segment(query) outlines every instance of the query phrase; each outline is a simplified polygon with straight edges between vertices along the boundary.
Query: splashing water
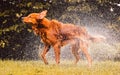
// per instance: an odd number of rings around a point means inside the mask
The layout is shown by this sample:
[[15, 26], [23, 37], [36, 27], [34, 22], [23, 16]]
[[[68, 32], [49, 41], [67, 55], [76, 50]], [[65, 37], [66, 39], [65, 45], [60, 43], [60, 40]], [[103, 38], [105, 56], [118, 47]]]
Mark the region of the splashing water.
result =
[[[120, 39], [120, 37], [119, 39], [120, 34], [116, 34], [116, 32], [112, 31], [113, 30], [107, 28], [107, 26], [109, 23], [110, 22], [104, 19], [102, 19], [94, 15], [89, 15], [81, 13], [74, 12], [72, 13], [66, 10], [67, 11], [64, 11], [61, 17], [56, 20], [59, 20], [65, 23], [69, 23], [69, 22], [74, 24], [77, 25], [84, 26], [86, 27], [88, 32], [93, 35], [95, 35], [99, 34], [104, 36], [105, 38], [106, 36], [106, 40], [105, 42], [97, 43], [92, 43], [90, 44], [90, 48], [88, 50], [94, 60], [113, 60], [116, 56], [116, 54], [118, 54], [120, 47], [119, 49], [115, 46], [118, 42], [119, 44]], [[31, 57], [33, 59], [39, 59], [39, 55], [41, 52], [43, 48], [43, 44], [42, 46], [39, 41], [40, 41], [40, 39], [30, 38], [29, 39], [31, 40], [29, 44], [26, 44], [26, 45], [25, 57]], [[61, 58], [64, 59], [74, 59], [74, 58], [72, 54], [70, 49], [70, 45], [68, 45], [64, 47], [61, 50]], [[48, 59], [53, 59], [54, 57], [54, 53], [52, 48], [48, 53], [47, 56]], [[80, 53], [81, 58], [84, 59], [84, 54]], [[35, 37], [33, 36], [35, 35], [31, 36], [29, 37]], [[75, 15], [70, 15], [70, 14], [74, 14]], [[40, 45], [41, 47], [38, 46]]]

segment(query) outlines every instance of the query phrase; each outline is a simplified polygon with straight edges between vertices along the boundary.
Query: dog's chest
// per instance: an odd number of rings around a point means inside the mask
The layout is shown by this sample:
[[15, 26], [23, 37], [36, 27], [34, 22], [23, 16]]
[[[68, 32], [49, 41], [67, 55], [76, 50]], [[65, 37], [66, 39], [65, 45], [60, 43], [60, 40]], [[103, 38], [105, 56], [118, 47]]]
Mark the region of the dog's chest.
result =
[[43, 42], [48, 44], [52, 44], [56, 42], [56, 38], [53, 32], [53, 31], [47, 29], [45, 30], [40, 32], [41, 39]]

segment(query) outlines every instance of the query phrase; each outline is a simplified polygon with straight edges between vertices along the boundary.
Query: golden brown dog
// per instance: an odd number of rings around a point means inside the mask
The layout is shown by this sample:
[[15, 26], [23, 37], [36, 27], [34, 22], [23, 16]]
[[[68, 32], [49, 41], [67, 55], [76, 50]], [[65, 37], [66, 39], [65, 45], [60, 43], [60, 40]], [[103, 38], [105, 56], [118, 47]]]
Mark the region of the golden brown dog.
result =
[[46, 10], [39, 13], [32, 13], [27, 16], [28, 17], [23, 17], [23, 22], [31, 25], [33, 30], [34, 31], [36, 35], [40, 35], [41, 39], [45, 45], [44, 46], [43, 52], [42, 52], [41, 56], [45, 64], [49, 64], [48, 63], [45, 57], [46, 53], [49, 51], [50, 47], [53, 47], [55, 54], [55, 59], [57, 64], [61, 63], [60, 62], [60, 48], [65, 45], [67, 44], [71, 44], [72, 48], [72, 52], [76, 59], [75, 63], [77, 63], [79, 61], [80, 57], [78, 51], [79, 53], [79, 49], [81, 49], [86, 56], [88, 61], [89, 65], [90, 66], [92, 62], [91, 56], [89, 54], [87, 50], [88, 46], [89, 39], [90, 40], [94, 41], [101, 40], [104, 38], [102, 37], [98, 37], [100, 38], [96, 37], [98, 38], [89, 35], [85, 28], [86, 27], [79, 27], [72, 24], [64, 24], [60, 22], [59, 22], [56, 20], [49, 20], [46, 18], [45, 18], [47, 11], [48, 10]]

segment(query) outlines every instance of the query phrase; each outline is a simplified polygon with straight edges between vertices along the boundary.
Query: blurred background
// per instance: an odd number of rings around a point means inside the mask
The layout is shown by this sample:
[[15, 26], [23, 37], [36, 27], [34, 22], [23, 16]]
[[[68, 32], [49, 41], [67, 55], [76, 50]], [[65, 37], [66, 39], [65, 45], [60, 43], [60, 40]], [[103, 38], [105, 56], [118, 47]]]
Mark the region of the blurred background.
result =
[[[120, 1], [118, 0], [0, 0], [0, 48], [0, 59], [4, 60], [8, 59], [17, 60], [40, 60], [39, 55], [41, 52], [44, 45], [44, 44], [40, 42], [40, 38], [39, 36], [35, 36], [31, 29], [30, 25], [26, 25], [22, 22], [21, 17], [26, 16], [31, 13], [36, 12], [40, 12], [44, 10], [48, 10], [47, 17], [47, 18], [52, 19], [56, 19], [64, 23], [71, 23], [76, 25], [85, 26], [90, 34], [94, 35], [98, 34], [102, 35], [106, 37], [106, 42], [102, 43], [94, 43], [90, 45], [89, 52], [94, 60], [107, 60], [120, 61]], [[64, 59], [74, 59], [70, 49], [70, 48], [69, 44], [68, 46], [62, 48], [61, 53], [61, 58]], [[54, 58], [53, 50], [51, 49], [47, 56], [47, 58]], [[86, 59], [82, 53], [80, 51], [80, 55], [82, 59]]]

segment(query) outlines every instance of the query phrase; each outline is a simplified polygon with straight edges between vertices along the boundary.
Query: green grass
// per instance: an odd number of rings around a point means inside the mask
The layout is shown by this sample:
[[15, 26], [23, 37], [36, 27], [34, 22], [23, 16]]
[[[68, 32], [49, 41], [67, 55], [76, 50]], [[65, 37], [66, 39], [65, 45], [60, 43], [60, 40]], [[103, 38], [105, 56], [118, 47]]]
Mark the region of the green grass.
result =
[[50, 64], [48, 65], [44, 65], [44, 63], [40, 61], [19, 61], [7, 60], [3, 60], [5, 61], [0, 60], [0, 75], [120, 75], [120, 62], [107, 61], [101, 62], [96, 62], [94, 61], [92, 66], [91, 68], [87, 67], [87, 62], [83, 61], [81, 61], [76, 65], [75, 65], [70, 61], [61, 61], [61, 64], [59, 65], [55, 65], [55, 62], [50, 62]]

